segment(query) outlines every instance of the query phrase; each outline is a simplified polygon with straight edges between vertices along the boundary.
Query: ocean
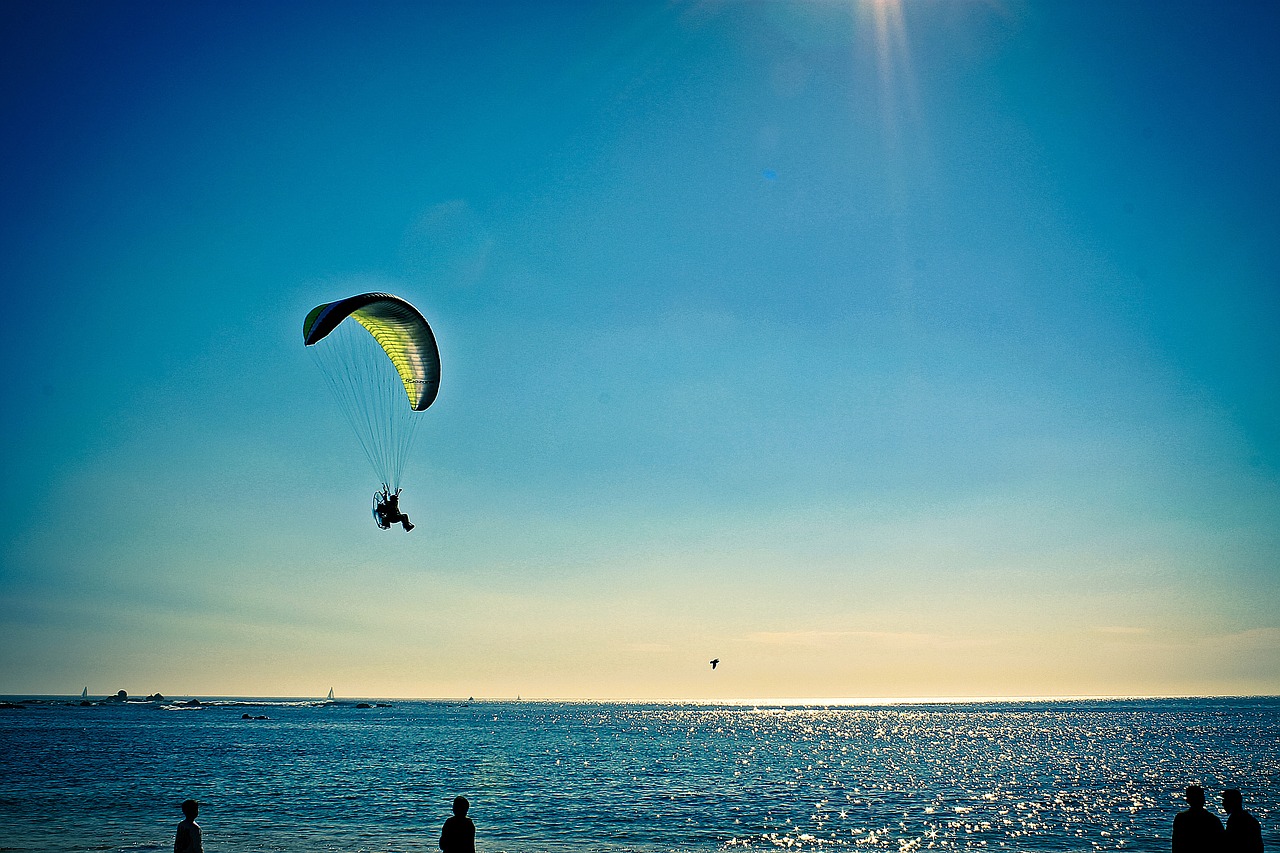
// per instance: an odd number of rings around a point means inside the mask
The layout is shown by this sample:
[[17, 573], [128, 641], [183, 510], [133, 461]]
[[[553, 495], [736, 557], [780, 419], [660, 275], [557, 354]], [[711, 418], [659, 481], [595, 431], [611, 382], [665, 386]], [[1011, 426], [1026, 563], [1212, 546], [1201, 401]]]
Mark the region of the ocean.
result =
[[1168, 850], [1171, 824], [1188, 783], [1204, 784], [1215, 812], [1222, 787], [1241, 787], [1247, 808], [1261, 821], [1267, 849], [1280, 849], [1280, 698], [1003, 702], [838, 707], [615, 703], [384, 701], [237, 700], [97, 702], [9, 697], [0, 711], [0, 851], [139, 851], [171, 849], [182, 799], [199, 799], [206, 851], [433, 851], [455, 795], [469, 798], [480, 851], [656, 851], [993, 849], [1013, 851]]

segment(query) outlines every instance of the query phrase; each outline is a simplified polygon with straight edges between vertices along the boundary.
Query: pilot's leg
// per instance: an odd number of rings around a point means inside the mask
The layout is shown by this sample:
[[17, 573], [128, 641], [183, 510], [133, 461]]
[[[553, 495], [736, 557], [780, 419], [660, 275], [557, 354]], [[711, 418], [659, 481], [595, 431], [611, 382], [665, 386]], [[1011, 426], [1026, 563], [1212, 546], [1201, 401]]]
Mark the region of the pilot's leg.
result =
[[402, 514], [400, 518], [402, 525], [404, 531], [407, 532], [411, 530], [415, 527], [409, 520], [409, 516]]

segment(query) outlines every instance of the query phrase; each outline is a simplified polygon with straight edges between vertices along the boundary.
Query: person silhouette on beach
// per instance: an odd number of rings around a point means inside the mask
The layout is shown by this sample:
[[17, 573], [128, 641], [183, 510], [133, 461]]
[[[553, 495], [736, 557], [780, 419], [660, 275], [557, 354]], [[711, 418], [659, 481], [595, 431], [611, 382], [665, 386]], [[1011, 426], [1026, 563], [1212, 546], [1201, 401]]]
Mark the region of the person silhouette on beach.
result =
[[195, 821], [199, 811], [199, 804], [196, 800], [188, 799], [182, 803], [181, 808], [185, 816], [184, 820], [178, 824], [174, 844], [174, 853], [203, 853], [202, 838], [202, 831], [200, 827]]
[[475, 827], [473, 822], [466, 816], [469, 808], [469, 802], [465, 797], [459, 796], [454, 799], [452, 807], [454, 815], [446, 820], [443, 826], [439, 842], [440, 849], [445, 853], [475, 853]]
[[1243, 808], [1240, 789], [1231, 788], [1223, 791], [1221, 800], [1223, 808], [1228, 814], [1222, 849], [1225, 853], [1262, 853], [1263, 847], [1260, 824], [1255, 817]]
[[1185, 792], [1185, 798], [1190, 808], [1178, 813], [1174, 820], [1172, 838], [1172, 853], [1219, 853], [1224, 835], [1224, 828], [1218, 817], [1204, 809], [1205, 795], [1203, 788], [1198, 785], [1190, 785]]

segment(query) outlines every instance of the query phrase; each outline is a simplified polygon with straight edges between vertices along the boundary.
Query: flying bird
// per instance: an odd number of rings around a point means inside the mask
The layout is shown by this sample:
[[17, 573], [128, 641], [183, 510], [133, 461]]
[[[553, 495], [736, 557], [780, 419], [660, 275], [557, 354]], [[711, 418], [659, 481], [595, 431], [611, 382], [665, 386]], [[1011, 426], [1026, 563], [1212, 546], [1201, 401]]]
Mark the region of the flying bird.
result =
[[718, 658], [712, 660], [709, 662], [712, 669], [715, 670], [719, 662], [720, 662]]

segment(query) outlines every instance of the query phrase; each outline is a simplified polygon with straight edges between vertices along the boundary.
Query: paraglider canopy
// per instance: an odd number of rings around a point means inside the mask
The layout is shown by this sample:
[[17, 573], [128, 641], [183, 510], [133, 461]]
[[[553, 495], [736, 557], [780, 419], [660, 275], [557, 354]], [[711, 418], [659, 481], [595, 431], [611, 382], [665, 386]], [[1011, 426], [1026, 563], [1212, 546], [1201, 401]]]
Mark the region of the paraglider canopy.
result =
[[319, 305], [307, 314], [303, 327], [304, 343], [322, 370], [337, 401], [385, 489], [396, 491], [421, 413], [435, 401], [440, 385], [440, 357], [434, 334], [422, 314], [406, 300], [388, 293], [376, 292], [362, 294]]
[[347, 317], [353, 318], [369, 332], [389, 357], [404, 384], [413, 411], [425, 411], [434, 401], [439, 391], [440, 359], [435, 337], [425, 319], [410, 303], [392, 294], [373, 292], [350, 297], [318, 306], [311, 311], [304, 322], [304, 344], [311, 347], [332, 333]]

